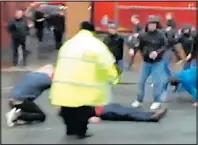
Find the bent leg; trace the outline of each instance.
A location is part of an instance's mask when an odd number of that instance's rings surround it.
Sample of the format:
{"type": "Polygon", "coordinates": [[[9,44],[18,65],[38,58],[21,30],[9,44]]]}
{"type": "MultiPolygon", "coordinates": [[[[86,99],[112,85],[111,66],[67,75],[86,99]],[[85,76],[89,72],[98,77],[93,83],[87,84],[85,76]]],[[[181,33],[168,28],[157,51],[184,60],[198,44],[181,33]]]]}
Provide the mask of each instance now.
{"type": "Polygon", "coordinates": [[[44,122],[46,118],[46,116],[42,110],[32,101],[25,100],[22,104],[15,105],[15,106],[17,109],[21,109],[21,113],[20,116],[19,115],[17,119],[19,120],[22,120],[27,122],[31,122],[36,121],[44,122]]]}

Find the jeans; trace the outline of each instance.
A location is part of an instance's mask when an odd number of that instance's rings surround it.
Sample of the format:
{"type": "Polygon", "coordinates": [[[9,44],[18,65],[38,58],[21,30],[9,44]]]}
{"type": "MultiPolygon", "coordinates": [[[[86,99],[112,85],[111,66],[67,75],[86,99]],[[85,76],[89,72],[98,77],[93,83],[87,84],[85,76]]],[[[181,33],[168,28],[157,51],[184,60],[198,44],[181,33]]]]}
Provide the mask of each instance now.
{"type": "MultiPolygon", "coordinates": [[[[171,50],[167,50],[165,53],[164,58],[164,66],[165,76],[163,77],[170,77],[172,74],[172,72],[170,68],[170,64],[172,59],[173,54],[171,50]]],[[[162,90],[167,91],[168,85],[168,78],[167,81],[164,85],[164,89],[162,90]]]]}
{"type": "Polygon", "coordinates": [[[154,87],[152,88],[154,89],[153,92],[154,101],[157,102],[161,102],[161,94],[162,96],[164,86],[167,78],[165,77],[164,66],[164,62],[162,59],[162,61],[154,63],[151,63],[143,62],[142,68],[140,76],[139,84],[138,85],[138,89],[137,100],[140,102],[142,102],[144,98],[145,92],[145,85],[146,81],[150,75],[151,75],[153,82],[154,87]]]}
{"type": "Polygon", "coordinates": [[[124,63],[123,59],[119,60],[116,60],[116,63],[119,67],[121,74],[123,71],[124,63]]]}

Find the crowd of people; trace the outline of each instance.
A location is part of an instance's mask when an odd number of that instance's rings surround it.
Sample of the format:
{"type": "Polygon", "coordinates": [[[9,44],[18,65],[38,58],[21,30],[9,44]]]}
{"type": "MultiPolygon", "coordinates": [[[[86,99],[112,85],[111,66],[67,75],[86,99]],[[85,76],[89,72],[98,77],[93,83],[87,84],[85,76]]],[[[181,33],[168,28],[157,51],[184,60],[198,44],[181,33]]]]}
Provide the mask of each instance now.
{"type": "MultiPolygon", "coordinates": [[[[181,31],[176,30],[176,24],[170,12],[167,16],[168,19],[166,28],[162,28],[159,17],[153,15],[148,17],[148,21],[144,28],[141,23],[137,15],[132,16],[131,20],[135,25],[134,33],[129,38],[127,42],[129,49],[129,53],[132,58],[131,64],[132,66],[135,54],[139,51],[143,59],[142,68],[138,85],[138,91],[136,100],[132,103],[132,107],[127,107],[120,104],[111,104],[112,95],[110,86],[119,84],[123,70],[123,54],[124,40],[122,36],[117,33],[117,25],[113,22],[109,22],[109,30],[107,35],[102,42],[97,36],[96,38],[95,27],[91,22],[82,22],[78,33],[72,38],[66,42],[60,47],[56,67],[51,65],[47,65],[34,72],[31,72],[25,75],[12,91],[9,96],[9,104],[11,109],[6,115],[7,121],[7,125],[11,127],[20,123],[44,122],[46,118],[45,114],[34,101],[47,89],[50,89],[50,97],[52,105],[59,106],[59,115],[63,121],[67,135],[75,135],[81,139],[91,136],[90,134],[87,134],[87,127],[88,123],[97,123],[101,120],[122,121],[135,121],[158,122],[167,112],[166,108],[161,107],[162,99],[168,90],[168,85],[174,86],[176,92],[179,87],[183,88],[192,96],[194,105],[197,106],[196,64],[197,56],[197,33],[192,26],[188,26],[181,29],[181,31]],[[153,103],[150,108],[150,112],[137,109],[143,102],[145,94],[145,83],[149,76],[152,76],[153,90],[153,103]],[[178,64],[183,61],[185,63],[184,67],[180,72],[174,73],[169,67],[171,62],[172,54],[176,55],[178,64]],[[181,56],[176,46],[180,42],[185,53],[185,57],[181,56]]],[[[17,40],[18,35],[15,35],[17,40]]]]}
{"type": "Polygon", "coordinates": [[[20,9],[15,12],[15,18],[10,22],[8,26],[8,30],[11,35],[13,44],[13,54],[12,58],[13,62],[13,66],[18,66],[19,64],[19,55],[18,50],[20,46],[22,49],[22,65],[26,67],[27,61],[27,55],[31,52],[26,49],[26,44],[27,36],[31,34],[30,33],[32,29],[35,30],[35,34],[34,34],[38,40],[39,44],[43,41],[44,33],[44,29],[46,28],[50,31],[52,31],[54,35],[55,45],[55,49],[58,49],[57,50],[61,47],[62,43],[63,35],[65,31],[65,19],[64,12],[63,8],[57,9],[55,13],[49,14],[45,14],[44,9],[44,8],[48,6],[41,6],[39,7],[34,5],[34,3],[29,7],[25,10],[26,11],[20,9]]]}

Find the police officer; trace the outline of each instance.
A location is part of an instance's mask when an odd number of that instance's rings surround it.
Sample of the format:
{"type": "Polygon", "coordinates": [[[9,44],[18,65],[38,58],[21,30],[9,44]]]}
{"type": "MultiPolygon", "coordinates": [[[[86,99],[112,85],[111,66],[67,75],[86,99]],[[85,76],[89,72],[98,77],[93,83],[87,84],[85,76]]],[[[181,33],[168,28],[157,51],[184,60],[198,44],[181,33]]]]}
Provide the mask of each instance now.
{"type": "MultiPolygon", "coordinates": [[[[160,107],[161,103],[161,95],[163,92],[164,82],[165,84],[164,77],[165,79],[164,74],[165,74],[164,69],[164,65],[163,56],[166,49],[166,39],[163,32],[160,30],[160,21],[158,17],[154,16],[151,17],[149,17],[148,22],[145,28],[145,32],[140,34],[139,37],[139,46],[137,47],[141,54],[143,58],[144,63],[143,61],[142,70],[140,75],[140,79],[138,89],[137,100],[132,103],[133,108],[134,107],[138,107],[142,104],[144,97],[145,83],[148,77],[151,75],[153,80],[154,102],[151,106],[150,109],[156,109],[160,107]]],[[[129,50],[130,55],[134,55],[134,47],[129,50]]]]}
{"type": "Polygon", "coordinates": [[[116,64],[118,65],[121,72],[123,71],[123,50],[124,40],[117,32],[116,24],[112,22],[109,22],[108,26],[109,30],[108,28],[108,33],[106,37],[105,37],[103,42],[107,45],[114,56],[116,60],[116,64]]]}
{"type": "Polygon", "coordinates": [[[60,115],[62,118],[66,127],[67,135],[75,135],[79,138],[82,139],[91,135],[87,133],[87,127],[89,118],[93,117],[96,114],[91,106],[101,106],[107,104],[109,100],[110,95],[109,91],[109,82],[114,82],[117,78],[117,71],[114,64],[115,60],[113,56],[105,44],[95,37],[94,31],[95,31],[94,25],[87,22],[81,22],[81,31],[68,41],[60,48],[59,53],[57,64],[54,75],[50,96],[52,100],[52,104],[61,107],[60,111],[60,115]]]}

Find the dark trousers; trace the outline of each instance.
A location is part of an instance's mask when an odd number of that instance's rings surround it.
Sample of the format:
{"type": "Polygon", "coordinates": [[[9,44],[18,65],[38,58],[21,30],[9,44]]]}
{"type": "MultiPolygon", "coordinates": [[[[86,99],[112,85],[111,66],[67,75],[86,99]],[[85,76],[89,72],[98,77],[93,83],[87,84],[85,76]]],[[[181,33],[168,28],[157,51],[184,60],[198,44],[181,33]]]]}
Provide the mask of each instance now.
{"type": "Polygon", "coordinates": [[[14,104],[13,102],[9,102],[11,103],[9,104],[11,108],[14,108],[21,109],[20,117],[19,115],[17,119],[18,120],[22,120],[27,122],[30,123],[34,121],[44,122],[46,117],[44,113],[33,101],[29,100],[25,100],[20,104],[14,104]]]}
{"type": "Polygon", "coordinates": [[[18,49],[20,45],[22,49],[23,61],[23,65],[26,65],[26,58],[27,54],[25,40],[21,40],[13,39],[13,58],[12,56],[13,61],[13,65],[16,66],[18,63],[18,57],[19,59],[18,50],[18,49]]]}
{"type": "Polygon", "coordinates": [[[42,43],[43,37],[43,33],[44,35],[43,30],[44,29],[36,29],[37,31],[36,32],[36,36],[40,43],[41,41],[42,43]]]}
{"type": "Polygon", "coordinates": [[[55,44],[55,48],[57,49],[61,49],[60,48],[62,44],[63,31],[55,29],[53,30],[54,32],[55,44]]]}
{"type": "Polygon", "coordinates": [[[70,107],[61,107],[60,114],[60,115],[63,119],[64,122],[66,126],[67,133],[68,135],[71,134],[79,136],[81,136],[85,135],[87,130],[88,120],[89,118],[95,115],[95,112],[93,108],[92,107],[84,106],[83,106],[81,107],[74,108],[70,107]]]}
{"type": "Polygon", "coordinates": [[[130,61],[129,64],[128,69],[132,69],[131,68],[134,63],[134,60],[137,53],[137,52],[136,48],[134,51],[134,55],[132,56],[130,61]]]}

